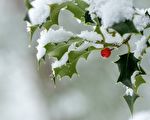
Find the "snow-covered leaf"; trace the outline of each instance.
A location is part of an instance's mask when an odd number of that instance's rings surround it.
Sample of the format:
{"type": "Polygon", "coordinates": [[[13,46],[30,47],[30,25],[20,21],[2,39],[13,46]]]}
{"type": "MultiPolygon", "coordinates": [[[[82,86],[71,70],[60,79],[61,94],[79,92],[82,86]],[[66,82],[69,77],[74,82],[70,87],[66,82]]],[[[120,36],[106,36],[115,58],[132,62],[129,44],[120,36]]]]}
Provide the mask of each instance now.
{"type": "Polygon", "coordinates": [[[75,37],[76,38],[71,38],[67,43],[65,42],[57,43],[59,44],[50,43],[45,46],[46,50],[46,54],[50,56],[51,57],[56,57],[59,61],[61,59],[63,55],[67,52],[70,45],[74,42],[78,42],[78,43],[82,42],[82,39],[75,37]]]}
{"type": "Polygon", "coordinates": [[[54,68],[55,76],[57,77],[58,76],[62,77],[61,78],[65,76],[69,76],[70,78],[74,75],[72,74],[77,74],[76,66],[78,61],[80,58],[84,58],[87,59],[89,54],[91,53],[91,51],[85,50],[83,51],[71,51],[69,54],[69,58],[68,62],[64,65],[58,68],[54,68]]]}

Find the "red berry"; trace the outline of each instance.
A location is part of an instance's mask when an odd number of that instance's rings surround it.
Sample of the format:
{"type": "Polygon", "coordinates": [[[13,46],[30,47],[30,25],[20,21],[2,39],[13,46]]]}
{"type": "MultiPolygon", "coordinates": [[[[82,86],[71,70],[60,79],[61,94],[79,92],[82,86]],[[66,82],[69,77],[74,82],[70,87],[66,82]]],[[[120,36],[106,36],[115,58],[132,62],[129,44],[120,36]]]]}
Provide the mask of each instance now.
{"type": "Polygon", "coordinates": [[[104,48],[101,52],[101,56],[105,58],[108,58],[111,54],[111,49],[109,48],[104,48]]]}

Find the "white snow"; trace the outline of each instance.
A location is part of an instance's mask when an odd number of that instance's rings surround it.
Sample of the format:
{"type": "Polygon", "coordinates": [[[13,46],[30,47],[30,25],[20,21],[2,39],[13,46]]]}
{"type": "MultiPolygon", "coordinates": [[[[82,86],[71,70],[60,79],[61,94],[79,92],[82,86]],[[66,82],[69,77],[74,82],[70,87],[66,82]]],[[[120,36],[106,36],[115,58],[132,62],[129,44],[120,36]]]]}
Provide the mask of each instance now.
{"type": "Polygon", "coordinates": [[[37,59],[38,61],[45,55],[46,51],[46,50],[43,46],[39,45],[35,48],[37,48],[37,52],[38,50],[36,57],[37,55],[37,59]]]}
{"type": "Polygon", "coordinates": [[[31,23],[27,22],[26,21],[27,27],[27,32],[31,32],[31,25],[32,27],[31,23]]]}
{"type": "MultiPolygon", "coordinates": [[[[119,33],[116,33],[115,36],[112,36],[102,25],[101,27],[101,31],[105,38],[105,42],[107,43],[120,44],[123,42],[123,39],[119,33]]],[[[114,31],[109,31],[112,32],[114,31]]]]}
{"type": "Polygon", "coordinates": [[[40,38],[36,41],[38,42],[37,51],[38,49],[37,55],[37,59],[39,60],[44,56],[46,51],[44,47],[45,45],[51,42],[52,43],[57,43],[67,41],[73,36],[73,33],[66,31],[62,28],[60,28],[57,30],[50,29],[47,31],[48,30],[43,30],[40,35],[40,38]]]}
{"type": "Polygon", "coordinates": [[[31,2],[31,5],[36,8],[39,7],[41,7],[49,4],[50,2],[50,0],[35,0],[31,2]]]}
{"type": "Polygon", "coordinates": [[[134,93],[132,89],[127,87],[126,88],[126,93],[124,93],[128,96],[133,96],[134,93]]]}
{"type": "Polygon", "coordinates": [[[30,9],[29,8],[28,14],[32,24],[33,25],[41,24],[46,21],[47,18],[50,14],[50,6],[48,5],[53,4],[55,3],[60,4],[64,2],[71,1],[69,0],[35,0],[31,2],[31,5],[34,7],[30,9]]]}
{"type": "Polygon", "coordinates": [[[139,10],[141,9],[137,9],[137,11],[138,15],[134,15],[134,17],[133,22],[135,26],[137,29],[137,30],[142,31],[144,30],[146,26],[150,24],[150,17],[145,15],[145,12],[147,12],[143,9],[139,10]]]}
{"type": "Polygon", "coordinates": [[[64,28],[60,28],[56,30],[52,29],[47,30],[49,31],[46,30],[42,31],[41,34],[39,41],[38,39],[39,44],[41,44],[45,46],[47,44],[51,42],[52,43],[57,43],[67,41],[72,37],[75,35],[71,32],[69,32],[63,29],[64,28]]]}
{"type": "Polygon", "coordinates": [[[52,69],[60,67],[64,65],[65,65],[68,60],[68,56],[69,52],[66,52],[59,61],[57,59],[56,61],[52,63],[52,69]]]}
{"type": "Polygon", "coordinates": [[[56,4],[61,4],[68,1],[73,1],[71,0],[35,0],[31,2],[32,6],[37,7],[45,5],[56,4]]]}
{"type": "Polygon", "coordinates": [[[41,24],[46,21],[47,18],[50,14],[50,7],[46,5],[44,5],[40,6],[31,8],[28,12],[29,17],[32,24],[33,25],[41,24]]]}
{"type": "Polygon", "coordinates": [[[79,37],[89,41],[94,41],[92,42],[101,41],[102,40],[102,36],[99,34],[93,31],[83,31],[77,36],[79,37]]]}
{"type": "Polygon", "coordinates": [[[133,1],[131,0],[87,0],[87,1],[90,5],[91,6],[87,9],[91,12],[89,13],[95,13],[102,19],[102,23],[105,28],[110,27],[114,24],[117,23],[122,22],[120,21],[128,20],[132,19],[134,12],[133,5],[133,1]]]}
{"type": "Polygon", "coordinates": [[[136,44],[136,48],[134,52],[134,56],[137,58],[139,58],[147,46],[146,41],[147,43],[147,38],[144,36],[142,36],[141,40],[138,41],[134,44],[136,44]]]}

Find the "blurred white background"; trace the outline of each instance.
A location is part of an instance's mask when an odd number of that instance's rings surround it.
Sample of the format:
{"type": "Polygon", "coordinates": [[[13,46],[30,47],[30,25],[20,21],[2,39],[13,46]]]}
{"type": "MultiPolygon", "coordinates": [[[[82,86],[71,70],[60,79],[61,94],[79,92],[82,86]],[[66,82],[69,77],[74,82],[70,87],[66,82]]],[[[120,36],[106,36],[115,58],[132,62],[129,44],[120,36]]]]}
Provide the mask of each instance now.
{"type": "MultiPolygon", "coordinates": [[[[110,61],[114,61],[118,59],[116,55],[119,51],[114,52],[110,59],[104,60],[100,57],[99,52],[95,52],[91,54],[88,61],[81,59],[78,64],[77,68],[80,74],[79,78],[76,74],[70,81],[67,77],[62,80],[57,82],[57,88],[54,89],[53,82],[49,80],[48,76],[50,73],[50,62],[41,66],[39,70],[36,59],[36,48],[35,50],[36,41],[33,42],[31,48],[28,48],[29,42],[28,34],[26,32],[26,25],[23,20],[25,13],[25,9],[23,4],[23,0],[0,0],[0,120],[109,120],[111,117],[111,120],[126,120],[130,118],[130,112],[127,105],[124,100],[122,96],[124,93],[124,89],[121,84],[116,84],[119,73],[116,65],[110,61]]],[[[146,114],[150,114],[150,95],[149,90],[150,92],[150,58],[150,52],[148,52],[143,61],[143,65],[146,71],[149,75],[145,76],[147,83],[140,88],[140,93],[141,97],[137,101],[135,105],[135,113],[143,111],[147,111],[146,114]]],[[[84,29],[91,29],[81,25],[75,23],[75,21],[70,20],[72,16],[65,11],[63,11],[60,16],[60,24],[66,28],[75,32],[79,32],[84,29]],[[64,19],[70,17],[70,19],[64,19]]],[[[145,7],[145,8],[150,6],[150,0],[134,0],[135,5],[139,7],[145,7]]],[[[146,118],[136,118],[133,120],[150,120],[150,116],[146,118]]],[[[145,113],[143,113],[146,117],[145,113]]]]}

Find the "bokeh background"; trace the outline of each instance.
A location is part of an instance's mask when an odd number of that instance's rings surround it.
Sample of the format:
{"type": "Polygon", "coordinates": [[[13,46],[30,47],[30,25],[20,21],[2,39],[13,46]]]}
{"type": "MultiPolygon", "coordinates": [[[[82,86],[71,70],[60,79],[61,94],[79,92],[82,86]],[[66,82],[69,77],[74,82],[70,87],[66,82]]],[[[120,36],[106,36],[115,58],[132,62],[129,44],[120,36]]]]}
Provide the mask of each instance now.
{"type": "MultiPolygon", "coordinates": [[[[56,82],[57,86],[55,89],[53,83],[49,78],[49,74],[51,73],[49,60],[46,64],[43,64],[39,67],[37,63],[36,56],[36,34],[34,38],[35,39],[32,43],[32,47],[29,47],[30,43],[28,35],[26,31],[26,24],[23,20],[26,10],[23,3],[23,0],[0,0],[0,120],[111,120],[128,120],[131,115],[127,105],[124,100],[122,96],[125,91],[121,84],[115,84],[119,74],[117,66],[110,61],[114,61],[118,59],[117,54],[123,52],[124,47],[118,50],[114,51],[110,59],[105,60],[101,58],[98,51],[92,53],[87,62],[83,59],[80,60],[77,66],[77,69],[79,73],[79,76],[74,75],[72,79],[70,80],[66,77],[56,82]]],[[[142,64],[144,68],[148,74],[145,78],[147,83],[140,88],[140,92],[141,98],[136,101],[135,108],[135,113],[143,111],[150,113],[150,75],[150,52],[144,57],[142,64]]],[[[66,29],[71,30],[77,33],[85,29],[91,29],[83,25],[79,24],[72,20],[72,15],[67,12],[68,11],[63,11],[60,16],[60,24],[64,26],[66,29]]],[[[142,8],[150,7],[150,0],[134,0],[135,6],[142,8]]]]}

